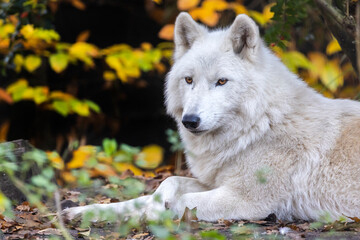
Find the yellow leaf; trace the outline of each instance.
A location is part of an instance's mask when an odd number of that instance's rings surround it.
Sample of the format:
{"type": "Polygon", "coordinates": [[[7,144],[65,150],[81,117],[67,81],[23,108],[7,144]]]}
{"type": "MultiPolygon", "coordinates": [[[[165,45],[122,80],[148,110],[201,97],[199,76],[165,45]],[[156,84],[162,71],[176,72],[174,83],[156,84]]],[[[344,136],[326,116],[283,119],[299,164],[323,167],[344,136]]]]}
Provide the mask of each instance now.
{"type": "Polygon", "coordinates": [[[226,1],[222,0],[208,0],[203,2],[202,7],[203,8],[213,11],[223,11],[228,8],[228,3],[226,1]]]}
{"type": "Polygon", "coordinates": [[[154,178],[156,175],[153,173],[155,172],[147,171],[143,173],[143,176],[147,178],[154,178]]]}
{"type": "Polygon", "coordinates": [[[152,48],[152,44],[147,42],[143,42],[142,44],[141,42],[141,48],[146,51],[153,49],[152,48]]]}
{"type": "Polygon", "coordinates": [[[1,214],[5,211],[7,210],[5,209],[11,209],[12,205],[11,201],[1,192],[0,193],[0,214],[1,214]]]}
{"type": "Polygon", "coordinates": [[[36,87],[35,89],[34,87],[33,98],[36,104],[40,104],[46,101],[47,101],[49,92],[49,88],[47,87],[36,87]]]}
{"type": "Polygon", "coordinates": [[[41,63],[41,58],[39,56],[33,55],[29,55],[25,58],[24,65],[27,71],[31,72],[30,73],[34,71],[38,68],[40,67],[41,63]]]}
{"type": "Polygon", "coordinates": [[[242,5],[238,3],[234,2],[233,3],[229,3],[229,8],[233,9],[237,15],[240,14],[247,14],[247,15],[249,14],[247,9],[242,5]]]}
{"type": "Polygon", "coordinates": [[[333,37],[332,41],[327,45],[326,52],[327,55],[331,55],[342,50],[341,47],[336,39],[336,38],[333,37]]]}
{"type": "Polygon", "coordinates": [[[320,77],[321,81],[331,92],[336,92],[337,88],[343,85],[343,81],[344,81],[342,72],[340,68],[339,63],[337,59],[333,59],[335,60],[328,61],[325,65],[320,77]]]}
{"type": "Polygon", "coordinates": [[[301,53],[297,51],[290,51],[282,54],[282,60],[284,63],[291,71],[296,72],[298,68],[310,69],[312,66],[311,67],[311,62],[301,53]]]}
{"type": "Polygon", "coordinates": [[[154,2],[158,4],[161,4],[162,2],[162,0],[151,0],[154,2]]]}
{"type": "Polygon", "coordinates": [[[57,73],[59,73],[63,71],[68,65],[69,60],[69,56],[67,54],[63,53],[58,53],[50,55],[49,60],[51,68],[57,73]]]}
{"type": "Polygon", "coordinates": [[[138,66],[128,66],[130,67],[125,67],[124,70],[125,74],[129,76],[130,77],[137,78],[141,76],[141,72],[138,66]]]}
{"type": "Polygon", "coordinates": [[[107,48],[101,50],[101,54],[104,55],[109,55],[111,54],[120,52],[126,50],[130,50],[132,49],[131,46],[130,46],[126,44],[117,44],[112,46],[111,46],[107,48]]]}
{"type": "Polygon", "coordinates": [[[195,20],[199,20],[203,22],[205,24],[211,27],[213,27],[217,24],[219,19],[219,15],[217,12],[210,9],[200,8],[199,8],[189,11],[189,13],[195,20]]]}
{"type": "Polygon", "coordinates": [[[113,55],[110,55],[106,57],[105,60],[108,65],[115,70],[118,77],[120,79],[124,82],[127,82],[127,76],[125,72],[124,68],[118,57],[113,55]]]}
{"type": "Polygon", "coordinates": [[[71,95],[70,94],[59,91],[52,91],[50,94],[49,98],[52,99],[57,99],[66,100],[64,101],[69,100],[75,98],[71,95]]]}
{"type": "Polygon", "coordinates": [[[258,23],[262,26],[264,26],[266,22],[264,17],[263,14],[257,11],[252,10],[248,12],[250,13],[249,14],[251,18],[252,18],[258,23]]]}
{"type": "Polygon", "coordinates": [[[264,19],[267,24],[273,17],[274,15],[274,12],[271,11],[271,9],[275,4],[276,3],[272,3],[268,4],[264,7],[263,12],[264,19]]]}
{"type": "Polygon", "coordinates": [[[188,10],[195,7],[199,4],[200,0],[177,0],[177,8],[181,11],[188,10]]]}
{"type": "Polygon", "coordinates": [[[28,39],[32,37],[34,33],[35,30],[34,29],[33,25],[29,24],[28,24],[26,25],[25,25],[21,28],[20,33],[25,37],[23,38],[28,39]]]}
{"type": "Polygon", "coordinates": [[[14,58],[13,62],[15,65],[15,70],[18,74],[21,70],[22,66],[24,62],[24,59],[22,55],[20,54],[16,54],[14,58]]]}
{"type": "Polygon", "coordinates": [[[93,156],[96,150],[97,149],[91,146],[83,146],[73,152],[73,157],[69,163],[67,163],[67,168],[70,169],[79,168],[83,167],[88,159],[92,156],[93,156]]]}
{"type": "Polygon", "coordinates": [[[124,171],[129,170],[134,173],[135,176],[142,176],[143,174],[143,173],[140,169],[129,163],[113,163],[113,165],[118,172],[126,172],[124,171]]]}
{"type": "Polygon", "coordinates": [[[92,57],[93,58],[94,58],[98,56],[99,52],[97,48],[93,45],[88,43],[82,42],[78,42],[74,44],[69,48],[69,54],[73,57],[82,61],[87,65],[89,66],[93,66],[94,65],[92,57]]]}
{"type": "Polygon", "coordinates": [[[310,77],[314,79],[315,79],[319,78],[322,73],[325,66],[327,60],[325,56],[321,53],[317,52],[312,52],[308,54],[308,56],[312,64],[312,68],[309,69],[310,77]]]}
{"type": "Polygon", "coordinates": [[[144,147],[140,153],[135,161],[135,164],[140,167],[146,169],[153,169],[159,166],[161,163],[163,159],[163,150],[160,146],[156,145],[151,145],[144,147]]]}
{"type": "Polygon", "coordinates": [[[61,173],[62,180],[63,178],[66,182],[71,183],[76,181],[77,180],[75,176],[70,173],[72,172],[66,171],[64,172],[61,173]]]}
{"type": "Polygon", "coordinates": [[[15,26],[12,24],[9,23],[1,26],[0,27],[0,38],[6,38],[15,31],[15,26]]]}
{"type": "Polygon", "coordinates": [[[107,164],[111,164],[113,160],[112,157],[108,156],[107,156],[105,152],[101,152],[96,156],[98,160],[107,164]]]}
{"type": "Polygon", "coordinates": [[[90,111],[89,106],[85,103],[78,101],[75,102],[70,105],[72,105],[72,109],[73,111],[81,116],[88,116],[90,115],[90,111]]]}
{"type": "Polygon", "coordinates": [[[14,94],[12,93],[16,92],[20,89],[24,89],[28,87],[28,82],[24,79],[20,79],[14,83],[10,84],[6,89],[6,91],[10,94],[14,94]]]}
{"type": "Polygon", "coordinates": [[[114,72],[110,71],[104,71],[103,76],[103,78],[107,81],[112,81],[116,80],[116,76],[114,72]]]}
{"type": "Polygon", "coordinates": [[[78,36],[77,35],[76,42],[86,42],[88,39],[90,35],[90,30],[86,30],[84,31],[82,31],[78,36]]]}
{"type": "Polygon", "coordinates": [[[62,170],[64,169],[64,162],[62,158],[61,158],[57,152],[46,152],[47,156],[47,157],[50,161],[52,166],[57,169],[62,170]]]}
{"type": "Polygon", "coordinates": [[[168,24],[163,27],[162,28],[158,34],[159,38],[166,40],[170,40],[169,41],[173,40],[174,34],[174,24],[168,24]]]}
{"type": "Polygon", "coordinates": [[[21,99],[32,100],[34,99],[34,89],[31,87],[27,88],[23,91],[21,98],[21,99]]]}
{"type": "Polygon", "coordinates": [[[275,15],[273,14],[275,13],[271,12],[271,7],[275,4],[273,3],[272,3],[265,6],[262,13],[255,11],[249,11],[249,15],[258,23],[262,26],[263,26],[270,22],[271,18],[275,15]]]}

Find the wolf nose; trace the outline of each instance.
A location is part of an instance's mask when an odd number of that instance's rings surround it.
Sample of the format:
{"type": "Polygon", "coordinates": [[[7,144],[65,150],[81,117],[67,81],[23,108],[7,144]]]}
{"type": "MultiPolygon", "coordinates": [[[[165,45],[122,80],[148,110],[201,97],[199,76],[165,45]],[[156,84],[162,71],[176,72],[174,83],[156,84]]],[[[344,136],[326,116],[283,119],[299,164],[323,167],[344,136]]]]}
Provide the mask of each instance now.
{"type": "Polygon", "coordinates": [[[182,120],[183,125],[188,129],[196,129],[200,124],[200,117],[196,116],[198,115],[193,115],[191,114],[189,115],[185,115],[182,120]]]}

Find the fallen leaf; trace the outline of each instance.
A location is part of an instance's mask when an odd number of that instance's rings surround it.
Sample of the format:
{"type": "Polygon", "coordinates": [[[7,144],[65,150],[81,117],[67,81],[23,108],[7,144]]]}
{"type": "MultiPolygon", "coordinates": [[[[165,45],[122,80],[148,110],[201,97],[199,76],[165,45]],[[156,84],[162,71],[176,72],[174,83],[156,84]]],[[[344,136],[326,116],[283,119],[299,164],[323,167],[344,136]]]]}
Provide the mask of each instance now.
{"type": "Polygon", "coordinates": [[[164,152],[163,148],[157,145],[148,145],[150,146],[145,146],[142,150],[138,155],[135,161],[135,164],[140,167],[144,169],[154,169],[159,166],[163,159],[163,152],[164,152]]]}

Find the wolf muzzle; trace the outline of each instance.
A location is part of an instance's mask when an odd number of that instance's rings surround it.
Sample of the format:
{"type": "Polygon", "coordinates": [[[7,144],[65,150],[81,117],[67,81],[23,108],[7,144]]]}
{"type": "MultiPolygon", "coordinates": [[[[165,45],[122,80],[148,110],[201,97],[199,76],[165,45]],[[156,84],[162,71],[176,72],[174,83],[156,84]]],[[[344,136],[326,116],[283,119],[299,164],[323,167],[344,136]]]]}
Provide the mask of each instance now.
{"type": "Polygon", "coordinates": [[[201,120],[199,116],[192,114],[188,114],[190,115],[184,115],[183,119],[182,117],[182,122],[185,127],[190,130],[194,130],[198,128],[201,120]]]}

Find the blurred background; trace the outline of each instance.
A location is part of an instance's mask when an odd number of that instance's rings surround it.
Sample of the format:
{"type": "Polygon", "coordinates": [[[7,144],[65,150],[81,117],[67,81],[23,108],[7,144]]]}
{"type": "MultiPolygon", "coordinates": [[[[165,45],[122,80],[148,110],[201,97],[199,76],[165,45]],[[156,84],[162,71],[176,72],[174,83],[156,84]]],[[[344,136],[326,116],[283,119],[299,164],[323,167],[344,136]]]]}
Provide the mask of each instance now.
{"type": "Polygon", "coordinates": [[[356,99],[360,90],[357,72],[359,59],[356,49],[356,28],[359,20],[356,15],[357,0],[339,1],[304,0],[296,1],[236,0],[230,1],[218,0],[17,0],[0,0],[0,142],[26,138],[35,147],[48,151],[55,151],[62,155],[64,151],[86,145],[101,145],[106,137],[131,146],[157,146],[158,157],[154,166],[169,163],[173,154],[170,148],[178,141],[166,134],[166,129],[176,129],[174,122],[166,114],[164,107],[163,87],[166,74],[171,66],[173,46],[173,24],[180,11],[188,11],[195,20],[212,28],[227,27],[238,14],[248,14],[256,21],[267,44],[293,72],[297,73],[311,86],[326,96],[332,98],[340,97],[356,99]]]}

